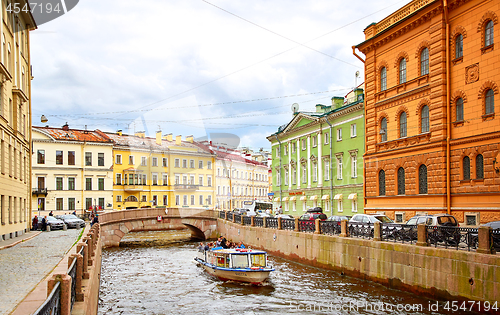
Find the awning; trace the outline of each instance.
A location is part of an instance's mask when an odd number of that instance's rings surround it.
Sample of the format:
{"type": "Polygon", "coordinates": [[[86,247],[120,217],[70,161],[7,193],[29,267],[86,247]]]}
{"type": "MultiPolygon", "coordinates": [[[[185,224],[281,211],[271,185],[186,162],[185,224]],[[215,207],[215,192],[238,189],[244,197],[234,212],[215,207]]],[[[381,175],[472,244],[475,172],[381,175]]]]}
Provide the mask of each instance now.
{"type": "Polygon", "coordinates": [[[285,197],[281,200],[284,201],[288,201],[289,198],[287,197],[285,197]]]}
{"type": "Polygon", "coordinates": [[[302,196],[301,195],[300,200],[303,201],[307,200],[307,196],[302,196]]]}
{"type": "Polygon", "coordinates": [[[342,194],[336,194],[334,197],[335,200],[341,200],[342,198],[342,194]]]}
{"type": "Polygon", "coordinates": [[[280,197],[276,197],[276,199],[275,197],[273,201],[275,202],[280,201],[280,197]]]}
{"type": "Polygon", "coordinates": [[[290,201],[295,201],[296,200],[296,196],[292,196],[291,198],[290,196],[290,201]]]}
{"type": "Polygon", "coordinates": [[[322,200],[328,200],[329,199],[329,195],[323,195],[322,198],[322,200]]]}
{"type": "Polygon", "coordinates": [[[357,193],[351,193],[353,194],[349,194],[348,199],[353,200],[357,200],[357,193]]]}
{"type": "Polygon", "coordinates": [[[310,197],[310,200],[317,200],[317,195],[314,195],[310,197]]]}

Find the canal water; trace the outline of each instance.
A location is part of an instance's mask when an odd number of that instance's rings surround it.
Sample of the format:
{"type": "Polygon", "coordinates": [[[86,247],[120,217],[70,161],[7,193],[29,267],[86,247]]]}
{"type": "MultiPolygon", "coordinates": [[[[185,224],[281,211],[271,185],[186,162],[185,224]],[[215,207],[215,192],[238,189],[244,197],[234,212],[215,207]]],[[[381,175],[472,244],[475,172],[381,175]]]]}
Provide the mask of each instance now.
{"type": "Polygon", "coordinates": [[[99,311],[99,314],[113,315],[118,314],[255,314],[424,314],[471,314],[460,310],[453,312],[449,301],[435,301],[409,293],[390,289],[374,283],[340,275],[336,272],[312,267],[270,256],[269,260],[276,269],[267,284],[260,286],[218,281],[194,263],[198,243],[189,241],[190,232],[182,230],[178,231],[146,232],[130,233],[122,240],[120,247],[103,250],[99,311]]]}

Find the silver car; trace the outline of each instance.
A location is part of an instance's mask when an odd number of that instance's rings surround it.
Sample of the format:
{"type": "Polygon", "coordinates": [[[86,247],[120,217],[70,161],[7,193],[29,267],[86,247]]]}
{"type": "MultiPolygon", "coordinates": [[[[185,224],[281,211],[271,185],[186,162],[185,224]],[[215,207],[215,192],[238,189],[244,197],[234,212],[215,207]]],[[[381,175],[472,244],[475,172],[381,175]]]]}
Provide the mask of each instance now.
{"type": "Polygon", "coordinates": [[[65,215],[61,216],[61,220],[63,220],[65,224],[66,224],[68,228],[80,228],[85,227],[85,221],[72,214],[68,214],[70,215],[65,215]]]}

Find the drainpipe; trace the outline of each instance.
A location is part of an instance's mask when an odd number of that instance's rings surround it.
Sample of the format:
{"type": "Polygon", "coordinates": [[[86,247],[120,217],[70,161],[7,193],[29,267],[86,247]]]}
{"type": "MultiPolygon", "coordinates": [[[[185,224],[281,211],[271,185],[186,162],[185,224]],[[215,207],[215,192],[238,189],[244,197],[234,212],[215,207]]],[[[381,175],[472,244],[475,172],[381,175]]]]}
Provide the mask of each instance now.
{"type": "Polygon", "coordinates": [[[280,166],[280,170],[279,174],[280,178],[279,184],[280,182],[279,188],[280,186],[280,208],[283,209],[282,206],[282,191],[281,174],[282,167],[281,150],[281,143],[278,137],[278,135],[275,135],[277,142],[278,140],[279,146],[279,156],[280,166]]]}
{"type": "Polygon", "coordinates": [[[446,156],[446,198],[447,214],[451,214],[451,198],[450,175],[450,160],[451,156],[450,152],[451,122],[450,89],[450,59],[449,42],[448,44],[449,36],[449,20],[447,0],[443,0],[444,14],[446,29],[445,45],[446,47],[446,93],[447,121],[446,156]]]}
{"type": "MultiPolygon", "coordinates": [[[[364,154],[362,155],[366,155],[367,151],[367,143],[366,139],[367,135],[367,126],[366,119],[367,115],[366,104],[366,89],[365,92],[365,96],[363,101],[364,105],[364,125],[365,133],[364,150],[364,154]]],[[[366,206],[366,165],[363,165],[363,197],[364,195],[363,202],[363,210],[365,213],[364,209],[366,206]]],[[[354,56],[355,56],[364,63],[366,62],[361,58],[361,57],[357,55],[355,51],[356,47],[352,46],[354,56]]],[[[366,83],[366,72],[365,74],[365,78],[364,82],[366,83]]]]}
{"type": "Polygon", "coordinates": [[[355,50],[357,48],[354,46],[352,46],[353,51],[353,55],[357,57],[362,63],[363,61],[363,64],[365,64],[365,60],[364,60],[358,55],[357,54],[355,50]]]}
{"type": "Polygon", "coordinates": [[[330,206],[332,215],[334,214],[333,211],[333,170],[332,166],[333,154],[333,146],[332,125],[329,121],[327,115],[326,119],[326,123],[327,122],[330,128],[330,156],[329,167],[331,192],[330,193],[330,206]]]}

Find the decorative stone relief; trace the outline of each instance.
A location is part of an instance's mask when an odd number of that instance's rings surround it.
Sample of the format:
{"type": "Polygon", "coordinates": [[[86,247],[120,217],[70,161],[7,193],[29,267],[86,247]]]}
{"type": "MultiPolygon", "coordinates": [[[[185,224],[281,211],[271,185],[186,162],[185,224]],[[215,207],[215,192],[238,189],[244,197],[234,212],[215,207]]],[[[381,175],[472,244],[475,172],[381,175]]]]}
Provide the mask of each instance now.
{"type": "Polygon", "coordinates": [[[477,63],[470,66],[466,67],[466,84],[474,83],[475,82],[479,80],[479,64],[477,63]]]}

